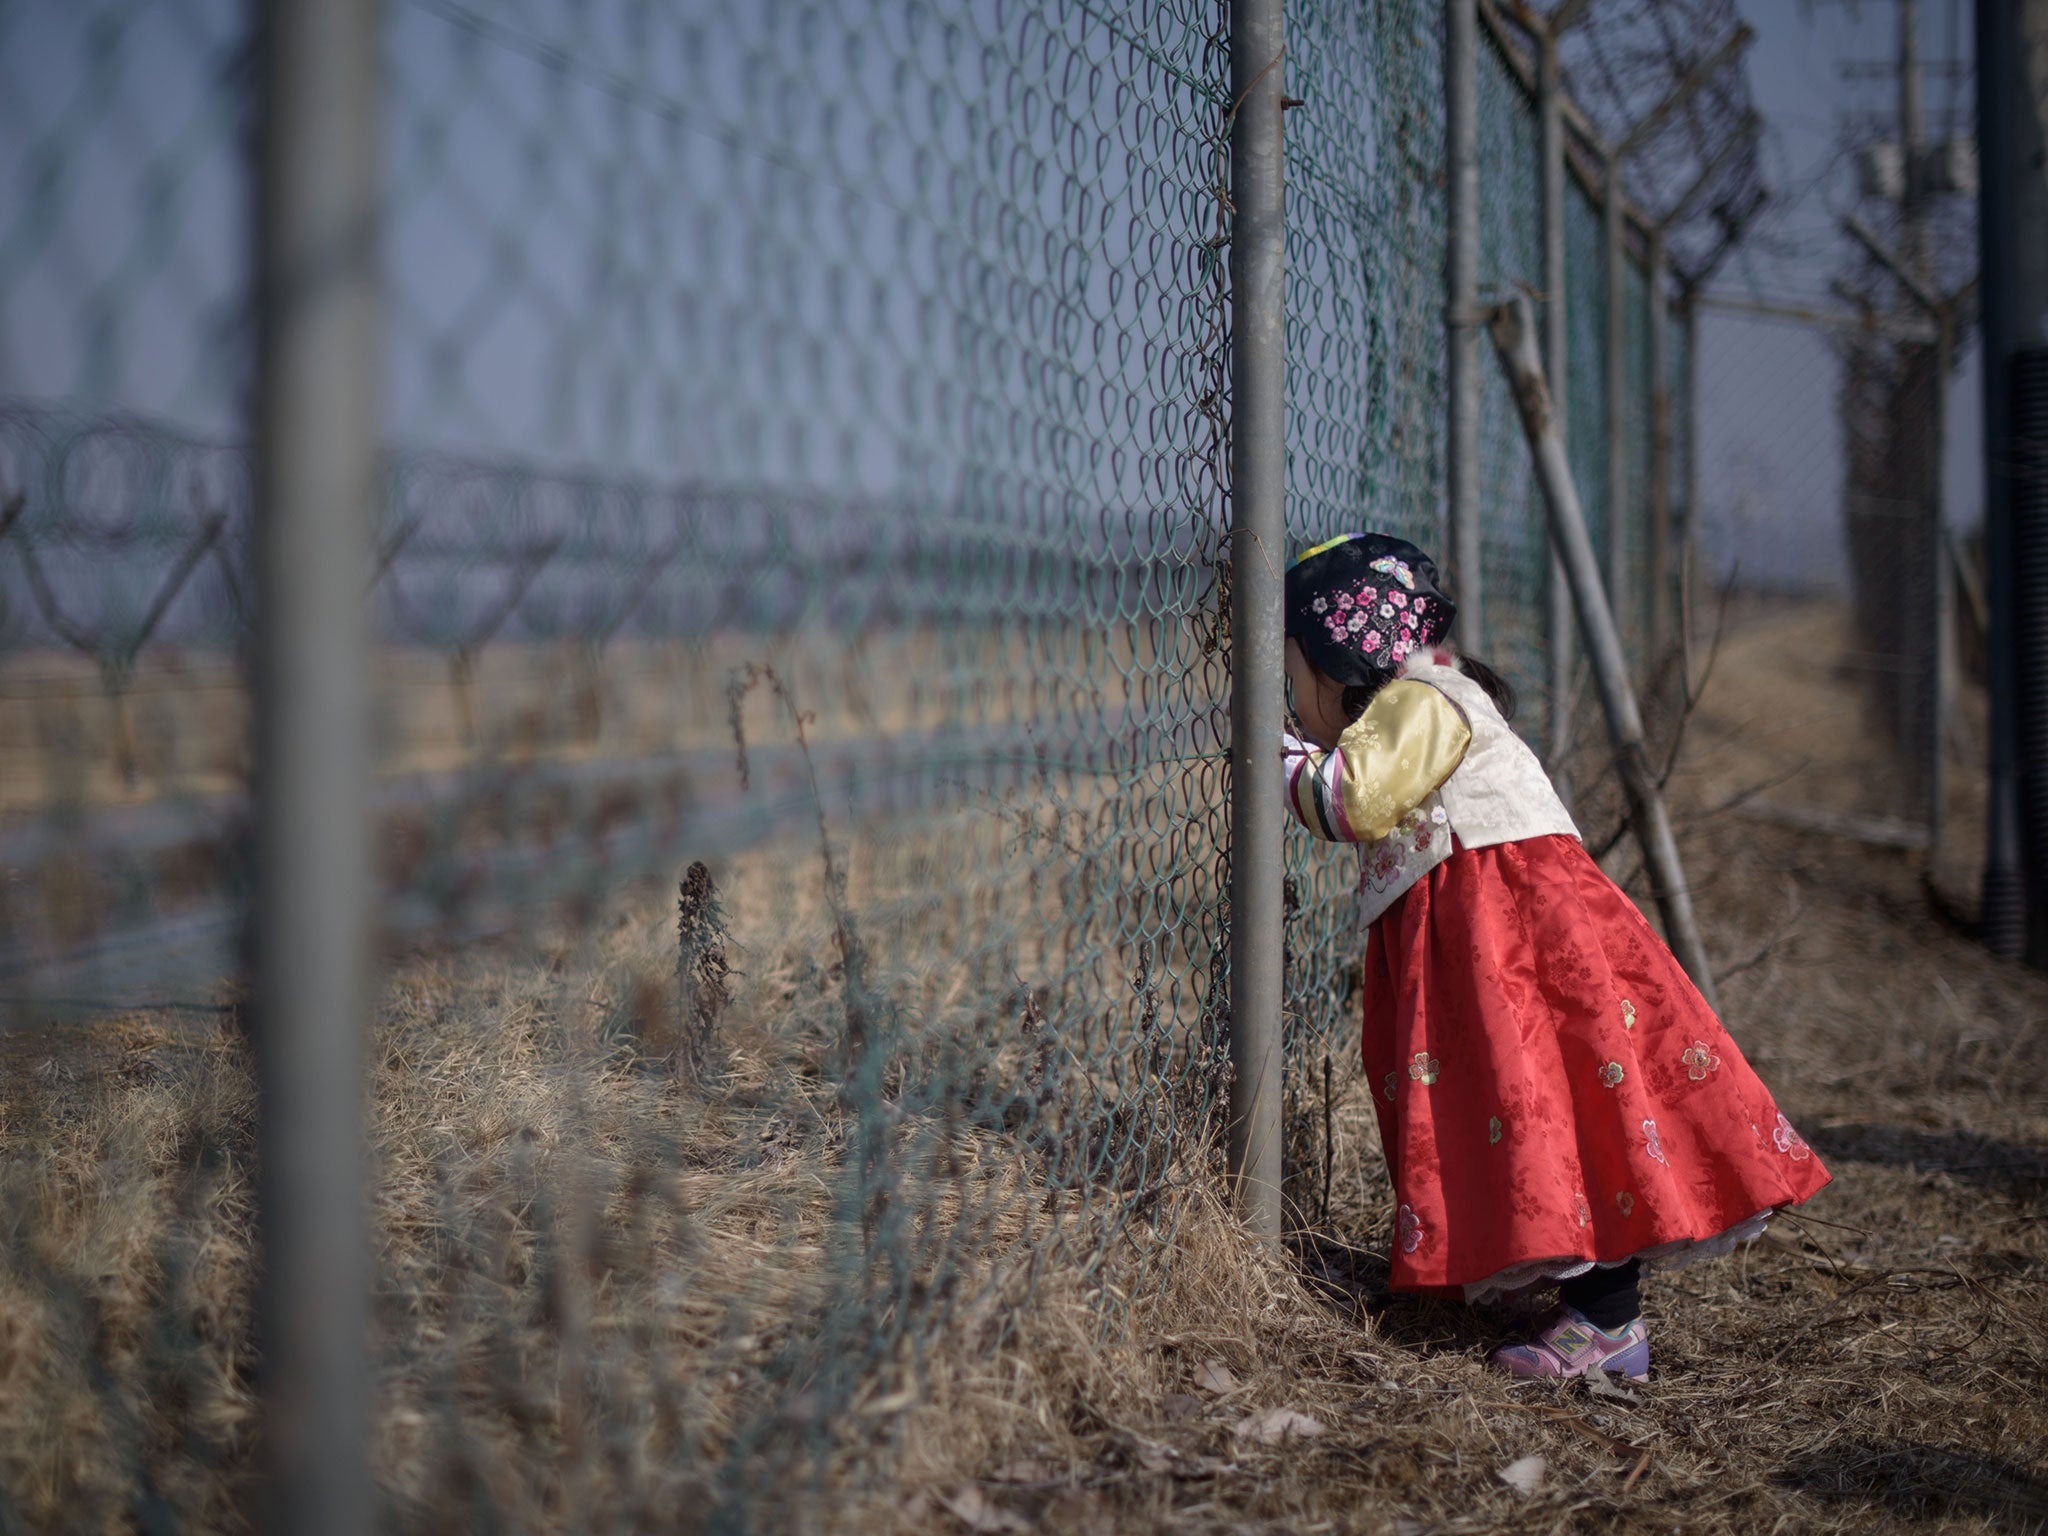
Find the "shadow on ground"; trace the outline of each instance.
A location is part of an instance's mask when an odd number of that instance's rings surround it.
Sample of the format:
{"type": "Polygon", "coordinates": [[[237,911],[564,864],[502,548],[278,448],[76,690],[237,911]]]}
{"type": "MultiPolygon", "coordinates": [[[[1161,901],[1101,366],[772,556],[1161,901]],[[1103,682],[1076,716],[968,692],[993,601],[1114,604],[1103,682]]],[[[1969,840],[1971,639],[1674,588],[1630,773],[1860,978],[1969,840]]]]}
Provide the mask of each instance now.
{"type": "Polygon", "coordinates": [[[1868,1503],[1911,1517],[1978,1517],[2001,1531],[2037,1533],[2048,1527],[2048,1486],[2025,1469],[2007,1461],[1958,1453],[1911,1441],[1841,1443],[1787,1465],[1779,1480],[1811,1498],[1868,1503]]]}
{"type": "Polygon", "coordinates": [[[1807,1133],[1809,1143],[1828,1162],[1860,1162],[1948,1175],[1972,1185],[2026,1201],[2048,1201],[2048,1150],[2025,1147],[1968,1131],[1934,1132],[1884,1124],[1857,1123],[1815,1128],[1807,1133]]]}
{"type": "Polygon", "coordinates": [[[1502,1318],[1493,1310],[1479,1311],[1453,1298],[1394,1293],[1389,1288],[1389,1266],[1385,1257],[1320,1234],[1301,1233],[1288,1241],[1300,1274],[1325,1305],[1356,1323],[1370,1319],[1380,1339],[1423,1356],[1436,1353],[1469,1354],[1502,1342],[1502,1318]]]}

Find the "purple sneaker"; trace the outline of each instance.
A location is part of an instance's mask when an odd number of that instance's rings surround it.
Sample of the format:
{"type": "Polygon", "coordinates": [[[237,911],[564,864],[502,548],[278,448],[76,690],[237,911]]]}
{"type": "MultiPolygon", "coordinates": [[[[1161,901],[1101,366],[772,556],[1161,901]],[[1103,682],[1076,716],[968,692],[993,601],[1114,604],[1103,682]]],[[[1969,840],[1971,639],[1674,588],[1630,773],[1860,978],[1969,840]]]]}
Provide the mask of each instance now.
{"type": "Polygon", "coordinates": [[[1639,1317],[1616,1334],[1601,1330],[1569,1305],[1561,1305],[1545,1320],[1533,1341],[1501,1347],[1489,1357],[1495,1366],[1520,1379],[1583,1376],[1595,1367],[1638,1383],[1648,1380],[1649,1356],[1646,1326],[1639,1317]]]}

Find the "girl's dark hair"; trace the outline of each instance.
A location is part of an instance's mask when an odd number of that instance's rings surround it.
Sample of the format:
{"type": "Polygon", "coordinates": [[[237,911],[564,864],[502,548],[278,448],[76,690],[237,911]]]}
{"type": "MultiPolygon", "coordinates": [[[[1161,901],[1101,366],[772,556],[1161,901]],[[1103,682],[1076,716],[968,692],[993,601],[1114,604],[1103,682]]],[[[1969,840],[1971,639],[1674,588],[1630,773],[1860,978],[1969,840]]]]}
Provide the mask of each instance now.
{"type": "MultiPolygon", "coordinates": [[[[1517,696],[1511,684],[1486,663],[1476,658],[1460,654],[1457,659],[1458,668],[1485,692],[1504,719],[1512,720],[1518,704],[1517,696]]],[[[1348,722],[1357,721],[1375,695],[1399,676],[1395,671],[1377,669],[1371,682],[1344,686],[1339,706],[1348,722]]]]}

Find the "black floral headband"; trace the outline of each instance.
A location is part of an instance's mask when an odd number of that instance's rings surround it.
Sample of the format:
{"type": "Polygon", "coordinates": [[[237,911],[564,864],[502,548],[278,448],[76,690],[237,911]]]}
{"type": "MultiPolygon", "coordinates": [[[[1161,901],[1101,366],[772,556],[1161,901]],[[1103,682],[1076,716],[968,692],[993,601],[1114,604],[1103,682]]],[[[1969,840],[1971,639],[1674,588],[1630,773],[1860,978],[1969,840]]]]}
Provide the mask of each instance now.
{"type": "Polygon", "coordinates": [[[1332,540],[1304,552],[1289,569],[1285,581],[1285,629],[1319,670],[1341,684],[1365,684],[1388,672],[1398,672],[1413,650],[1437,645],[1447,633],[1456,614],[1456,604],[1437,587],[1438,571],[1430,557],[1414,544],[1386,535],[1369,533],[1332,540]]]}

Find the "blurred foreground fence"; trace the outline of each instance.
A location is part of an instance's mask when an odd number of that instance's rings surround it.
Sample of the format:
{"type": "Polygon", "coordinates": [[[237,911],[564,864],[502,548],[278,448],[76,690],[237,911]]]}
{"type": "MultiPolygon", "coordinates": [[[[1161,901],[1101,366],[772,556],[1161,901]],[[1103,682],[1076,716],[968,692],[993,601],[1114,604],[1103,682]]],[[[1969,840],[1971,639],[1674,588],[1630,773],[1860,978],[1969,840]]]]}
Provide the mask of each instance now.
{"type": "MultiPolygon", "coordinates": [[[[771,1523],[887,1439],[935,1354],[997,1342],[1047,1287],[1068,1287],[1112,1327],[1213,1175],[1228,1081],[1229,571],[1285,551],[1230,549],[1230,6],[1221,0],[950,0],[937,4],[393,0],[315,9],[377,26],[381,106],[345,129],[376,150],[380,451],[364,568],[323,573],[368,604],[379,1006],[367,1021],[376,1344],[368,1370],[383,1521],[590,1522],[771,1523]],[[679,953],[667,894],[692,860],[679,953]]],[[[248,398],[284,377],[250,264],[245,139],[256,127],[252,19],[226,0],[0,10],[0,986],[16,1064],[57,1058],[63,1030],[243,1017],[246,934],[264,940],[250,794],[278,764],[255,760],[248,675],[295,613],[258,574],[248,398]]],[[[1522,686],[1532,739],[1565,746],[1574,674],[1525,448],[1493,370],[1474,373],[1477,547],[1460,549],[1446,481],[1449,351],[1471,305],[1527,285],[1561,317],[1571,450],[1623,624],[1648,669],[1673,642],[1694,455],[1690,286],[1713,260],[1688,232],[1747,195],[1747,163],[1688,164],[1630,127],[1538,80],[1547,40],[1478,4],[1472,52],[1447,51],[1444,4],[1287,7],[1286,491],[1291,546],[1373,526],[1453,550],[1476,644],[1522,686]],[[1479,176],[1474,293],[1450,295],[1454,154],[1479,176]],[[1447,142],[1446,71],[1470,70],[1476,144],[1447,142]]],[[[109,1143],[26,1068],[9,1091],[6,1284],[51,1341],[49,1372],[103,1406],[100,1434],[0,1451],[0,1486],[17,1509],[133,1509],[140,1489],[200,1525],[245,1497],[247,1383],[154,1347],[100,1362],[79,1298],[105,1308],[36,1169],[73,1153],[104,1173],[109,1143]]],[[[135,1329],[203,1355],[208,1288],[244,1296],[253,1230],[238,1123],[184,1077],[158,1115],[157,1208],[128,1260],[162,1277],[135,1329]]],[[[1289,1073],[1289,1224],[1312,1213],[1329,1056],[1350,1064],[1353,858],[1294,838],[1287,855],[1285,1021],[1289,1073]]],[[[1672,0],[1700,53],[1620,75],[1624,114],[1689,89],[1671,132],[1739,78],[1686,87],[1735,23],[1721,0],[1672,0]]],[[[285,1293],[269,1327],[324,1326],[285,1293]]]]}

